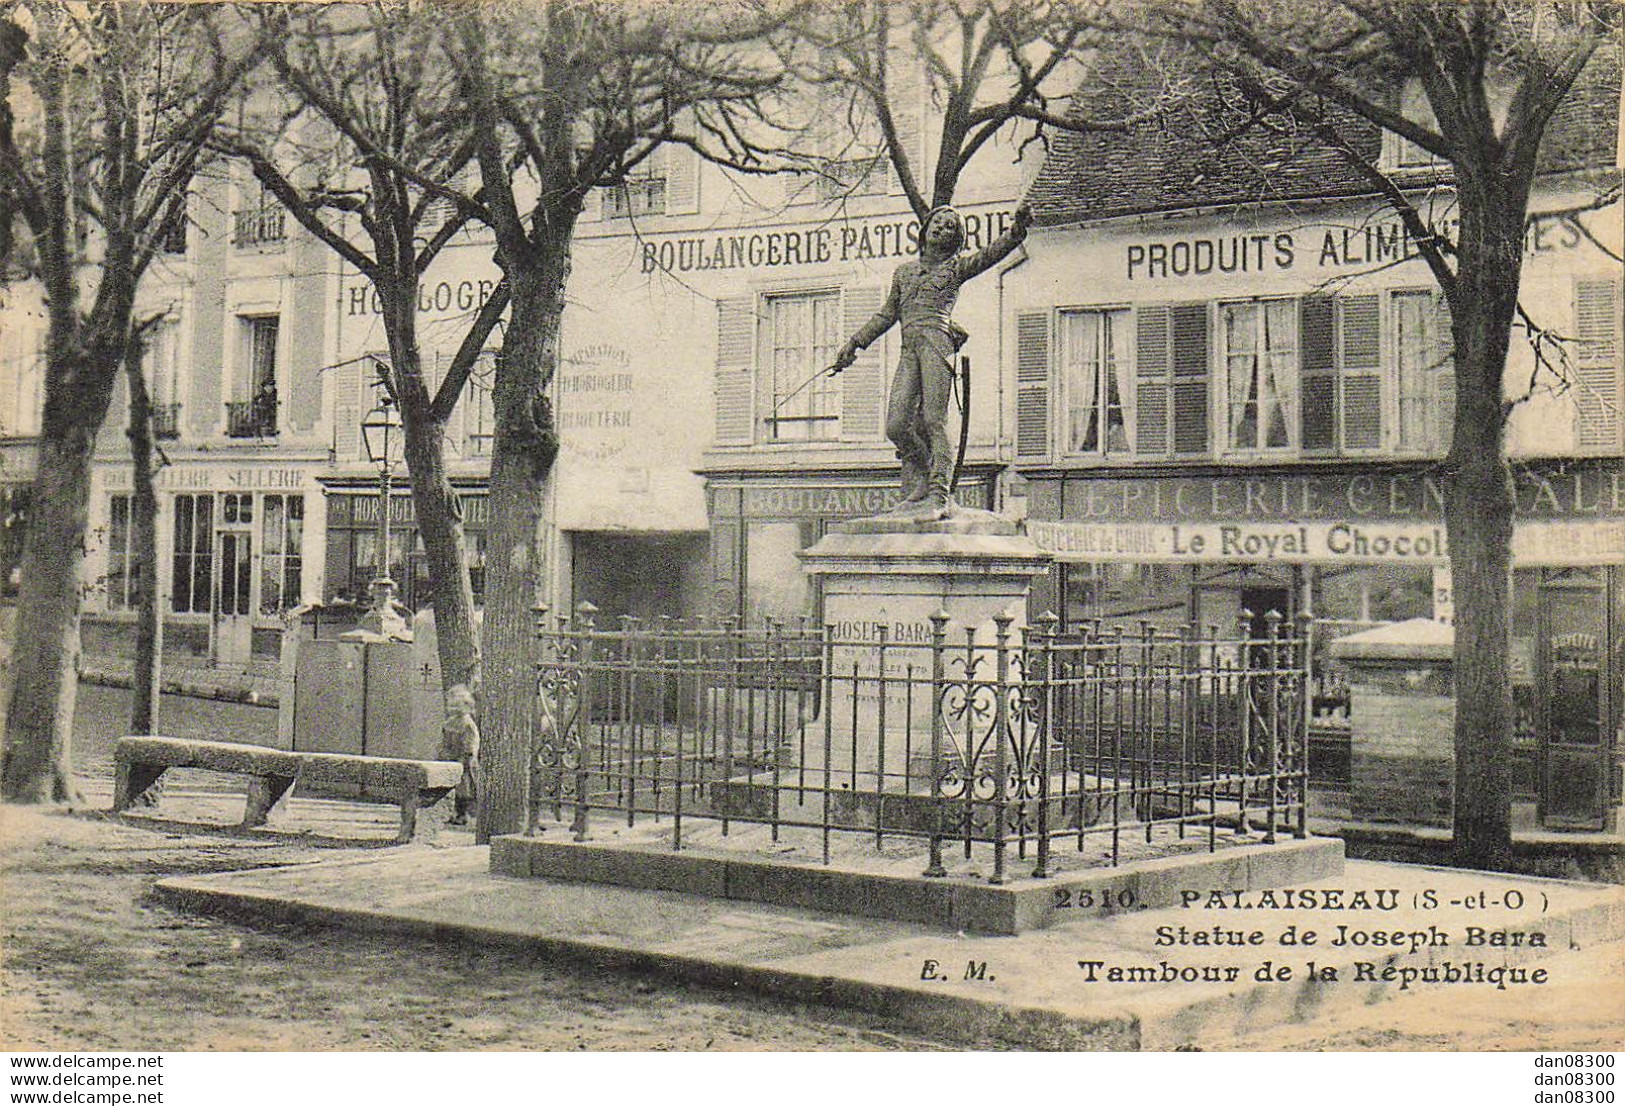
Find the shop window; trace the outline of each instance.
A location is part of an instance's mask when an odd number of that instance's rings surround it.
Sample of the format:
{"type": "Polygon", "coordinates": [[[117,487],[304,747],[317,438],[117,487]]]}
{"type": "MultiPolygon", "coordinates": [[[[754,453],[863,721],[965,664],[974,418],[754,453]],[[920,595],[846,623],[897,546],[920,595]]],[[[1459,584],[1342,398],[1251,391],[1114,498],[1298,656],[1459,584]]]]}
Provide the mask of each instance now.
{"type": "Polygon", "coordinates": [[[1060,351],[1066,408],[1066,443],[1068,451],[1075,454],[1122,455],[1131,452],[1134,435],[1134,370],[1130,345],[1130,313],[1127,309],[1068,311],[1060,316],[1060,351]]]}
{"type": "Polygon", "coordinates": [[[302,590],[302,548],[304,521],[304,497],[296,495],[268,495],[263,497],[262,510],[260,608],[261,614],[276,614],[299,604],[302,590]]]}
{"type": "Polygon", "coordinates": [[[482,532],[470,532],[465,530],[463,534],[464,555],[468,568],[474,603],[478,606],[483,606],[485,589],[486,549],[486,535],[482,532]]]}
{"type": "Polygon", "coordinates": [[[30,486],[0,488],[0,595],[16,596],[20,580],[20,566],[22,561],[30,486]]]}
{"type": "Polygon", "coordinates": [[[110,611],[130,610],[139,602],[139,564],[132,547],[133,538],[132,497],[127,495],[114,495],[110,499],[107,551],[107,571],[105,581],[106,608],[110,611]]]}
{"type": "Polygon", "coordinates": [[[1296,445],[1296,378],[1298,370],[1296,300],[1273,300],[1226,304],[1220,307],[1223,378],[1221,386],[1225,407],[1226,445],[1230,450],[1250,452],[1291,449],[1296,445]]]}
{"type": "Polygon", "coordinates": [[[1403,452],[1438,451],[1447,446],[1454,413],[1454,373],[1453,346],[1448,308],[1442,295],[1432,291],[1398,291],[1391,295],[1391,310],[1397,401],[1395,447],[1403,452]]]}
{"type": "Polygon", "coordinates": [[[211,594],[213,579],[212,541],[214,500],[212,494],[182,494],[175,497],[174,539],[172,557],[171,602],[172,610],[178,613],[208,613],[211,609],[211,594]]]}
{"type": "Polygon", "coordinates": [[[773,296],[767,299],[768,333],[767,339],[769,387],[772,403],[766,421],[770,441],[834,440],[840,436],[841,382],[820,371],[832,363],[840,338],[840,295],[834,290],[773,296]]]}
{"type": "Polygon", "coordinates": [[[1189,622],[1191,576],[1187,566],[1171,564],[1103,562],[1064,563],[1060,564],[1064,629],[1075,632],[1086,620],[1098,620],[1108,628],[1118,624],[1132,629],[1144,620],[1163,632],[1177,632],[1189,622]]]}
{"type": "Polygon", "coordinates": [[[769,619],[788,622],[814,614],[814,598],[809,576],[801,571],[797,553],[816,541],[815,524],[785,521],[749,523],[746,530],[745,575],[745,615],[747,623],[759,626],[769,619]]]}

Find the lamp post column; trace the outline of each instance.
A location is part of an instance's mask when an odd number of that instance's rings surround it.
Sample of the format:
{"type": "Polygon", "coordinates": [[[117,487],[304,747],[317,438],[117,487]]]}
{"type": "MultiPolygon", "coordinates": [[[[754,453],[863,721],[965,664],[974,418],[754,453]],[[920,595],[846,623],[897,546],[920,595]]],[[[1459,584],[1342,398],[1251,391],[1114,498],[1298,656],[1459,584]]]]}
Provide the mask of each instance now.
{"type": "Polygon", "coordinates": [[[393,636],[395,630],[405,629],[404,620],[396,609],[395,598],[396,583],[391,576],[390,556],[392,489],[392,466],[387,458],[380,467],[379,485],[380,496],[378,573],[372,583],[374,611],[379,623],[378,633],[393,636]]]}

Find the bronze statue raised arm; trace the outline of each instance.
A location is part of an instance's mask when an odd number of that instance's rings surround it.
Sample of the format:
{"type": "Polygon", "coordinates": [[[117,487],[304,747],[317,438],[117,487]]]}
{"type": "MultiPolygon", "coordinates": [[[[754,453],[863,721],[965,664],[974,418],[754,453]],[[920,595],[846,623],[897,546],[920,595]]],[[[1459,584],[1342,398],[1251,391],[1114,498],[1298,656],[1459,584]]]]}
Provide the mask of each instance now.
{"type": "Polygon", "coordinates": [[[952,357],[964,340],[964,332],[950,321],[960,287],[1007,256],[1025,239],[1032,215],[1025,203],[1016,210],[1013,228],[979,251],[961,256],[965,235],[962,218],[952,207],[937,207],[928,214],[921,230],[919,259],[906,262],[895,271],[887,299],[879,311],[841,346],[831,370],[836,373],[852,364],[858,350],[865,348],[896,323],[901,325],[901,352],[887,412],[887,432],[901,462],[903,500],[896,510],[926,520],[948,516],[952,455],[945,426],[953,378],[952,357]]]}

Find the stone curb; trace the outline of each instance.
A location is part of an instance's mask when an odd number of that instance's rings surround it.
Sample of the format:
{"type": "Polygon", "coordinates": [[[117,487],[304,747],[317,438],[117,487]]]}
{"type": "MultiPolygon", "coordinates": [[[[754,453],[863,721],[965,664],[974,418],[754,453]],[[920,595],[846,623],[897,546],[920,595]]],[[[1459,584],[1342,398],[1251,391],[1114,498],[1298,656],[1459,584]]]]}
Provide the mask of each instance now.
{"type": "Polygon", "coordinates": [[[1041,1009],[1017,1007],[961,995],[939,995],[872,982],[720,960],[612,946],[583,939],[526,934],[470,923],[451,923],[289,900],[278,895],[244,890],[220,891],[182,879],[161,881],[153,887],[156,897],[180,908],[240,919],[329,925],[361,932],[407,936],[441,943],[453,941],[476,947],[499,946],[530,951],[548,960],[619,972],[647,974],[723,991],[744,991],[784,1000],[852,1009],[896,1019],[901,1026],[951,1042],[973,1045],[991,1041],[1036,1050],[1075,1051],[1139,1050],[1141,1033],[1138,1019],[1126,1012],[1086,1019],[1041,1009]]]}
{"type": "MultiPolygon", "coordinates": [[[[178,679],[165,679],[160,682],[163,693],[223,702],[231,702],[276,709],[280,706],[280,694],[242,685],[226,685],[178,679]]],[[[133,676],[125,672],[95,668],[85,668],[79,675],[80,682],[97,686],[125,689],[133,688],[133,676]]]]}

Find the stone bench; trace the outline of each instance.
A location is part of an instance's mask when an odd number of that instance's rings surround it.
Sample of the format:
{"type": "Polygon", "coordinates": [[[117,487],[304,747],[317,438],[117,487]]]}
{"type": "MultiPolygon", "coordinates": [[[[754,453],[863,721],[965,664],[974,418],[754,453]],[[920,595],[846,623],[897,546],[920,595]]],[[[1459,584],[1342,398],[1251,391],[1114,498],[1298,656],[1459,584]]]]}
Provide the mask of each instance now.
{"type": "Polygon", "coordinates": [[[410,760],[345,754],[294,752],[252,745],[151,736],[120,738],[115,751],[114,813],[128,809],[171,768],[195,768],[250,777],[243,828],[264,825],[272,808],[298,779],[312,783],[357,785],[372,793],[387,796],[400,805],[401,817],[398,841],[409,842],[415,834],[417,812],[432,806],[457,786],[463,770],[458,762],[410,760]]]}

